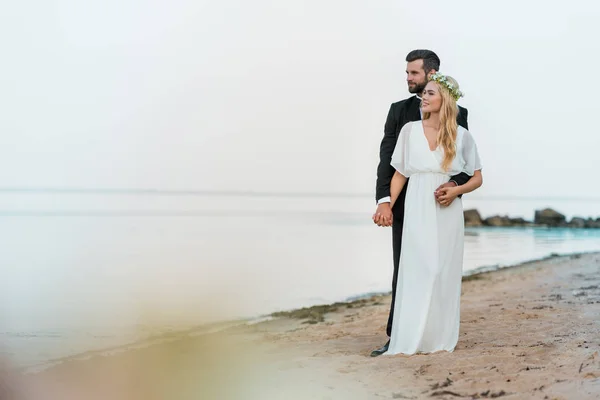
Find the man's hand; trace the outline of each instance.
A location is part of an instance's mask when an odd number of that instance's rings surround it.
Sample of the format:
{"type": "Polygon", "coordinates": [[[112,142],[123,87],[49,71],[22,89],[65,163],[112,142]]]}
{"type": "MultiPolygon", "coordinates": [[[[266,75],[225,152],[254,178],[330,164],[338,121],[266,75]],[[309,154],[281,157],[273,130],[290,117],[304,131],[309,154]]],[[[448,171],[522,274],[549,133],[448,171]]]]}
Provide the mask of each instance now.
{"type": "Polygon", "coordinates": [[[388,227],[392,225],[393,216],[390,202],[385,202],[387,203],[382,203],[378,205],[375,213],[372,217],[374,223],[381,227],[388,227]]]}
{"type": "Polygon", "coordinates": [[[460,193],[458,187],[452,182],[448,182],[448,183],[441,185],[434,193],[436,200],[440,205],[444,206],[448,206],[457,198],[460,193]]]}

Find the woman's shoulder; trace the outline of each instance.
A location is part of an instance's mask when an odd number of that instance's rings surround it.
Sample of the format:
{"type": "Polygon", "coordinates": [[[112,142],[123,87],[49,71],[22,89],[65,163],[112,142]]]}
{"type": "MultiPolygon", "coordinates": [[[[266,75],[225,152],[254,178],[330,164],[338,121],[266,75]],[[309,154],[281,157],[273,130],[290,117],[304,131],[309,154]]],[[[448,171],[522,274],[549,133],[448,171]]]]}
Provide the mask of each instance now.
{"type": "Polygon", "coordinates": [[[460,148],[469,147],[475,142],[475,140],[469,130],[468,130],[461,126],[458,126],[457,133],[457,141],[456,139],[457,144],[460,148]]]}
{"type": "Polygon", "coordinates": [[[458,124],[457,131],[457,138],[461,138],[460,139],[467,137],[471,137],[471,133],[465,128],[459,125],[458,124]]]}
{"type": "Polygon", "coordinates": [[[423,126],[423,122],[422,120],[418,120],[416,121],[411,121],[406,124],[407,125],[408,125],[411,130],[415,128],[421,127],[423,126]]]}
{"type": "Polygon", "coordinates": [[[422,123],[422,121],[409,121],[404,124],[401,130],[401,132],[410,133],[408,132],[412,131],[415,126],[422,123]]]}

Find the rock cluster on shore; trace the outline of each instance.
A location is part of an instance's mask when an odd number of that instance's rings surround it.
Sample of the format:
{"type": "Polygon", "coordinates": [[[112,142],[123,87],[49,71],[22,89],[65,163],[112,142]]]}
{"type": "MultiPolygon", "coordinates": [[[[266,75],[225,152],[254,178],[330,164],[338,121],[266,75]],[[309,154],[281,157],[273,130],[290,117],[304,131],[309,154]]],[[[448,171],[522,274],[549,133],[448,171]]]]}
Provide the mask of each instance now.
{"type": "Polygon", "coordinates": [[[536,227],[569,228],[593,228],[600,229],[600,218],[595,219],[591,218],[574,217],[567,222],[566,217],[555,210],[547,208],[542,210],[535,210],[534,221],[528,221],[522,218],[511,218],[507,216],[494,216],[483,219],[478,211],[474,209],[466,210],[464,212],[465,226],[470,227],[481,227],[485,226],[496,227],[536,227]]]}

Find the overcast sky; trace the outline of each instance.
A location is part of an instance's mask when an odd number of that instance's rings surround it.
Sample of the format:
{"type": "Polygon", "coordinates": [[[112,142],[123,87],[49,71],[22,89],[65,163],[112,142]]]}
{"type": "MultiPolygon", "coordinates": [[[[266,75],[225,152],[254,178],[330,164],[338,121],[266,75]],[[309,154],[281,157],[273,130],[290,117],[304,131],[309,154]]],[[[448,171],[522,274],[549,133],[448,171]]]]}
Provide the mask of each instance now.
{"type": "Polygon", "coordinates": [[[469,125],[481,151],[485,183],[480,195],[600,197],[597,181],[600,141],[597,116],[600,111],[600,81],[597,76],[600,6],[597,2],[576,0],[553,5],[545,1],[508,0],[499,2],[435,0],[426,2],[329,0],[244,1],[148,0],[23,0],[5,3],[0,14],[0,42],[3,54],[0,81],[0,187],[86,187],[374,193],[378,149],[389,104],[407,97],[404,56],[413,48],[431,48],[442,58],[442,72],[455,76],[466,95],[460,103],[469,109],[469,125]]]}

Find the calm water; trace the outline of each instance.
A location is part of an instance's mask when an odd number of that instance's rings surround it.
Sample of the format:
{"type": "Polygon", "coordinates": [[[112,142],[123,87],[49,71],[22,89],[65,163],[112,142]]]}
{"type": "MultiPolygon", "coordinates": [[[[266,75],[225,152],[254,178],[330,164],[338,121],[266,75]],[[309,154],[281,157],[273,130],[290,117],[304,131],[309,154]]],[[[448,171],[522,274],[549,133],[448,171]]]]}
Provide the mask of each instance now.
{"type": "MultiPolygon", "coordinates": [[[[340,300],[365,293],[389,291],[392,271],[390,230],[374,226],[369,219],[374,204],[371,198],[201,196],[66,194],[6,194],[0,196],[0,237],[3,247],[0,257],[0,345],[19,365],[32,365],[56,358],[131,342],[157,333],[188,328],[210,321],[256,316],[278,310],[340,300]]],[[[490,229],[468,229],[465,248],[465,271],[482,266],[509,265],[550,254],[600,250],[600,230],[490,229]]],[[[585,201],[535,205],[535,200],[473,200],[465,203],[465,208],[479,208],[485,216],[496,213],[532,217],[534,208],[551,206],[568,215],[594,216],[595,202],[585,201]]]]}

